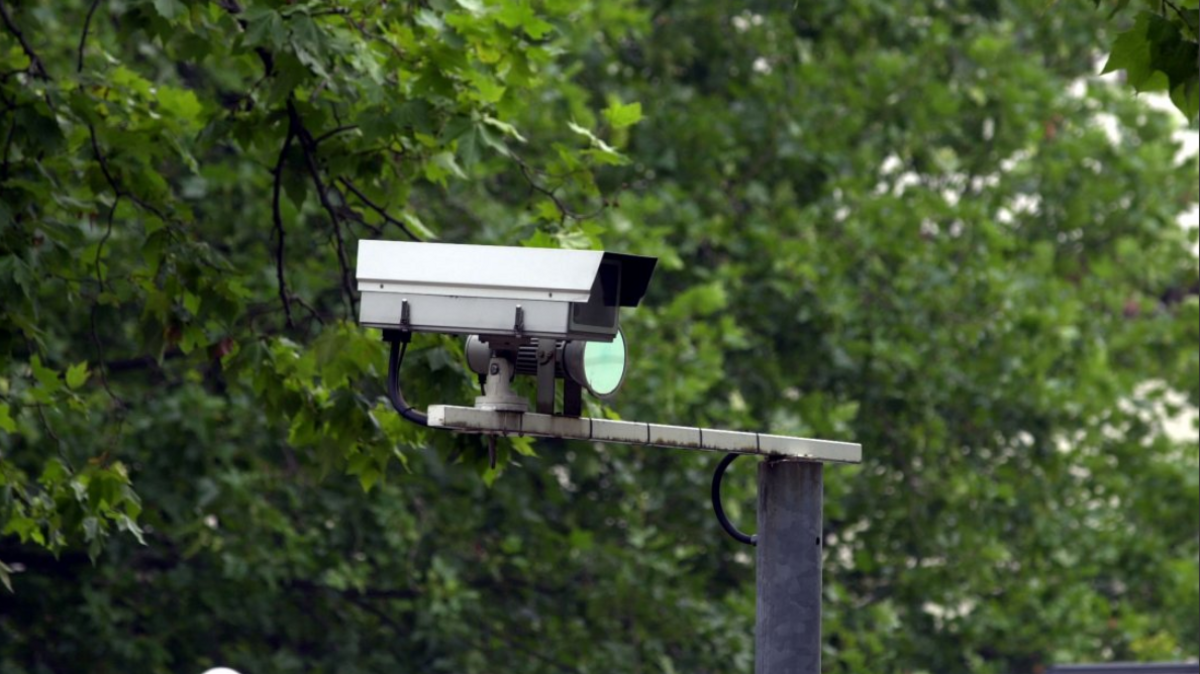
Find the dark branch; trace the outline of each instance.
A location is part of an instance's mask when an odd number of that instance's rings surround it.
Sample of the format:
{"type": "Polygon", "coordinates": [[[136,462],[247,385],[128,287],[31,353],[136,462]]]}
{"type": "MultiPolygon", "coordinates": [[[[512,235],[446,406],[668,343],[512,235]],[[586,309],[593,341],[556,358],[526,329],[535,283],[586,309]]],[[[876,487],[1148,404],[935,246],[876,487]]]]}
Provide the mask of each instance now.
{"type": "Polygon", "coordinates": [[[161,211],[120,186],[109,166],[106,155],[102,152],[98,143],[95,126],[89,123],[88,127],[91,145],[97,161],[106,180],[116,197],[126,197],[141,208],[153,214],[165,223],[169,222],[161,211]]]}
{"type": "Polygon", "coordinates": [[[325,325],[325,321],[318,311],[302,298],[298,296],[292,296],[291,299],[308,312],[312,318],[322,325],[325,325]]]}
{"type": "Polygon", "coordinates": [[[97,300],[93,302],[90,312],[90,331],[97,357],[97,370],[100,380],[102,386],[112,400],[116,403],[119,408],[123,408],[128,407],[123,399],[116,395],[110,386],[108,379],[103,346],[98,334],[96,317],[99,304],[97,300]]]}
{"type": "Polygon", "coordinates": [[[370,232],[372,236],[379,237],[383,235],[383,228],[367,222],[360,213],[348,206],[344,206],[341,211],[346,219],[351,223],[360,225],[370,232]]]}
{"type": "Polygon", "coordinates": [[[324,141],[338,134],[349,131],[355,130],[359,128],[357,125],[342,125],[328,131],[313,139],[314,144],[318,145],[324,141]]]}
{"type": "Polygon", "coordinates": [[[87,13],[79,42],[77,54],[77,73],[82,71],[84,64],[84,53],[91,22],[94,14],[101,0],[93,0],[87,13]]]}
{"type": "Polygon", "coordinates": [[[315,157],[316,147],[315,141],[305,126],[293,99],[288,99],[287,106],[289,116],[301,145],[307,167],[316,189],[319,201],[331,220],[336,248],[341,274],[341,286],[352,315],[358,313],[351,280],[351,272],[346,253],[340,218],[338,210],[329,200],[329,190],[323,179],[315,157]]]}
{"type": "Polygon", "coordinates": [[[340,177],[339,181],[344,186],[369,208],[382,217],[385,221],[398,227],[413,241],[421,241],[421,239],[410,230],[405,223],[391,216],[385,208],[375,203],[368,197],[348,179],[340,177]]]}
{"type": "Polygon", "coordinates": [[[34,76],[46,81],[51,79],[48,74],[41,59],[26,39],[19,27],[15,24],[4,0],[0,0],[0,17],[8,31],[15,37],[30,61],[28,71],[34,76]]]}
{"type": "Polygon", "coordinates": [[[341,278],[343,291],[349,302],[351,314],[351,319],[357,312],[356,303],[354,297],[353,290],[353,286],[350,280],[352,276],[346,252],[345,243],[340,223],[336,216],[331,213],[331,218],[333,222],[336,246],[336,250],[341,270],[341,278]]]}
{"type": "Polygon", "coordinates": [[[608,203],[603,203],[598,209],[590,213],[579,213],[571,209],[557,194],[559,187],[549,188],[540,184],[533,175],[536,171],[522,159],[514,154],[513,159],[518,165],[524,177],[530,185],[530,189],[545,196],[551,200],[560,213],[560,222],[564,223],[568,219],[579,221],[596,217],[606,209],[608,203]]]}
{"type": "Polygon", "coordinates": [[[1185,26],[1192,25],[1188,18],[1182,11],[1179,6],[1169,0],[1163,0],[1165,5],[1170,7],[1178,16],[1185,26]]]}
{"type": "Polygon", "coordinates": [[[98,242],[95,261],[95,269],[97,282],[101,291],[105,291],[105,284],[101,264],[104,247],[111,236],[113,227],[114,217],[121,198],[118,193],[108,213],[106,230],[100,241],[98,242]]]}
{"type": "MultiPolygon", "coordinates": [[[[161,359],[150,356],[139,356],[131,358],[114,360],[101,363],[109,374],[159,368],[161,359]]],[[[164,352],[161,357],[162,362],[182,357],[186,355],[178,348],[172,348],[164,352]]]]}
{"type": "Polygon", "coordinates": [[[275,253],[277,283],[279,296],[285,315],[286,324],[289,329],[294,327],[289,294],[287,290],[285,274],[285,231],[281,211],[281,192],[283,171],[287,152],[295,135],[293,123],[289,121],[288,128],[273,171],[272,220],[277,243],[275,253]]]}

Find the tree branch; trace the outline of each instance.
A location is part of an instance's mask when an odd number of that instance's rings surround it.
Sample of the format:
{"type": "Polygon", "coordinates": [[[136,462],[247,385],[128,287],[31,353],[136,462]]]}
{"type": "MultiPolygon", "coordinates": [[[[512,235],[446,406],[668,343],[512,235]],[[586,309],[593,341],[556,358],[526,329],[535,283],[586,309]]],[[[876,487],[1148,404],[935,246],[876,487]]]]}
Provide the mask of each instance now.
{"type": "Polygon", "coordinates": [[[322,325],[326,324],[324,319],[317,310],[301,297],[297,296],[292,296],[291,299],[308,312],[312,318],[322,325]]]}
{"type": "Polygon", "coordinates": [[[367,229],[373,236],[377,237],[382,236],[383,228],[369,223],[363,218],[361,214],[348,206],[344,206],[342,212],[349,221],[353,224],[357,224],[367,229]]]}
{"type": "Polygon", "coordinates": [[[322,177],[315,156],[316,146],[313,138],[305,126],[293,99],[289,99],[287,103],[289,118],[294,126],[296,134],[300,141],[307,167],[316,189],[319,201],[331,220],[336,248],[341,274],[341,286],[352,315],[358,313],[351,280],[351,272],[345,250],[345,245],[338,211],[329,200],[328,189],[322,177]]]}
{"type": "MultiPolygon", "coordinates": [[[[124,359],[120,359],[101,363],[110,374],[115,373],[126,372],[160,367],[159,359],[148,355],[124,359]]],[[[185,356],[179,348],[173,348],[164,352],[160,357],[164,361],[176,359],[185,356]]]]}
{"type": "Polygon", "coordinates": [[[16,38],[22,49],[30,61],[28,71],[34,76],[46,81],[51,79],[48,74],[41,59],[26,39],[19,27],[15,24],[4,0],[0,0],[0,17],[8,31],[16,38]]]}
{"type": "Polygon", "coordinates": [[[93,301],[90,313],[90,332],[96,352],[97,358],[97,370],[100,380],[102,386],[112,400],[121,408],[127,407],[126,403],[123,399],[116,395],[110,386],[107,375],[107,367],[105,363],[105,356],[103,346],[98,334],[96,317],[97,311],[99,305],[97,301],[93,301]]]}
{"type": "Polygon", "coordinates": [[[369,208],[382,217],[385,221],[398,227],[413,241],[421,241],[421,239],[411,231],[405,223],[391,216],[385,208],[375,203],[368,197],[352,182],[348,179],[344,178],[339,178],[339,182],[344,186],[369,208]]]}
{"type": "Polygon", "coordinates": [[[277,161],[273,169],[272,220],[277,243],[275,252],[276,272],[278,293],[285,315],[286,324],[289,329],[294,327],[289,294],[287,290],[285,274],[285,231],[281,211],[281,196],[282,178],[287,152],[292,142],[295,132],[293,122],[289,120],[286,136],[279,153],[277,161]]]}
{"type": "Polygon", "coordinates": [[[568,219],[579,221],[594,218],[603,212],[608,207],[605,201],[598,209],[590,213],[578,213],[571,209],[557,194],[559,187],[548,188],[538,183],[532,174],[536,171],[519,157],[513,154],[513,159],[518,165],[522,174],[529,184],[532,190],[545,196],[551,200],[560,213],[560,223],[564,223],[568,219]]]}
{"type": "Polygon", "coordinates": [[[1191,24],[1178,5],[1177,5],[1169,0],[1163,0],[1164,4],[1172,9],[1178,16],[1185,26],[1190,26],[1191,24]]]}
{"type": "Polygon", "coordinates": [[[167,219],[161,211],[120,186],[111,170],[106,156],[101,150],[98,143],[95,126],[89,123],[88,128],[92,148],[103,175],[117,198],[126,197],[141,208],[155,215],[165,224],[169,224],[167,219]]]}
{"type": "Polygon", "coordinates": [[[104,247],[112,233],[114,217],[121,198],[118,193],[109,211],[105,233],[98,243],[94,264],[96,275],[96,280],[102,293],[105,289],[105,285],[104,278],[101,266],[101,259],[104,247]]]}
{"type": "Polygon", "coordinates": [[[324,141],[336,135],[341,133],[358,129],[358,125],[351,124],[338,126],[314,138],[314,145],[318,145],[324,141]]]}
{"type": "Polygon", "coordinates": [[[90,6],[86,16],[79,43],[77,53],[77,73],[82,71],[84,64],[84,52],[91,22],[94,14],[101,0],[93,0],[90,6]]]}

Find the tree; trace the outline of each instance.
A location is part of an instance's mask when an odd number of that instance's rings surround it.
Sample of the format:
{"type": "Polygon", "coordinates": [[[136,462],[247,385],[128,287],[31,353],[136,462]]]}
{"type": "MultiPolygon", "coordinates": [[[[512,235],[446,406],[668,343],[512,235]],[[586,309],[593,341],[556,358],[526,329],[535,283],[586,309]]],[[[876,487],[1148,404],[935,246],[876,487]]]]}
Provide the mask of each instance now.
{"type": "MultiPolygon", "coordinates": [[[[377,334],[355,328],[351,266],[357,237],[607,247],[660,256],[662,266],[643,307],[624,318],[635,360],[616,410],[627,417],[770,430],[863,441],[867,463],[826,471],[828,671],[1019,672],[1066,660],[1197,656],[1197,443],[1166,436],[1156,407],[1197,405],[1197,266],[1174,216],[1196,202],[1196,163],[1175,165],[1172,121],[1101,83],[1076,96],[1065,85],[1084,74],[1105,18],[1085,8],[1046,13],[1040,3],[821,2],[782,7],[707,2],[205,3],[37,3],[3,0],[3,298],[0,556],[14,590],[0,605],[0,670],[185,671],[219,663],[250,671],[747,671],[752,658],[753,556],[722,538],[705,504],[714,457],[556,442],[502,444],[499,468],[489,471],[481,442],[404,425],[382,401],[383,348],[377,334]],[[1089,122],[1101,109],[1117,118],[1113,136],[1089,122]]],[[[405,390],[416,403],[469,400],[475,384],[454,341],[419,337],[405,367],[405,390]]],[[[736,467],[727,481],[734,518],[750,517],[751,481],[736,467]]]]}

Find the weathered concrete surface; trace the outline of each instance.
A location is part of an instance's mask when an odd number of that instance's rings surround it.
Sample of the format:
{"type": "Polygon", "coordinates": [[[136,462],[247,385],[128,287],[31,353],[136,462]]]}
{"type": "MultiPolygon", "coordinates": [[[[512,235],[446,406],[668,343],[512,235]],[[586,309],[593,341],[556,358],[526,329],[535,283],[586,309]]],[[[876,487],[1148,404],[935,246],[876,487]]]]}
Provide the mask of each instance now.
{"type": "Polygon", "coordinates": [[[432,405],[427,409],[429,426],[462,432],[517,436],[544,436],[605,442],[626,443],[682,449],[783,457],[835,463],[860,463],[862,459],[861,445],[854,443],[705,428],[589,418],[575,418],[543,414],[491,411],[468,407],[432,405]]]}

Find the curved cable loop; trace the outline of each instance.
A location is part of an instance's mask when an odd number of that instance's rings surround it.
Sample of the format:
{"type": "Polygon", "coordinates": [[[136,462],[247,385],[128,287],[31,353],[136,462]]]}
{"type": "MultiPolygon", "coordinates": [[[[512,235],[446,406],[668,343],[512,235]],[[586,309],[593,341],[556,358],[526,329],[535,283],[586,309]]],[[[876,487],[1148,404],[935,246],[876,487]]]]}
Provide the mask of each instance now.
{"type": "Polygon", "coordinates": [[[728,466],[741,455],[732,453],[724,456],[718,465],[713,478],[711,492],[714,512],[721,526],[727,534],[739,542],[752,546],[757,546],[758,534],[747,535],[736,528],[730,521],[726,515],[721,500],[721,484],[725,472],[728,466]]]}
{"type": "Polygon", "coordinates": [[[408,344],[408,339],[390,340],[390,349],[388,370],[387,389],[389,400],[396,411],[405,419],[413,423],[424,426],[428,426],[428,418],[426,414],[415,409],[407,403],[400,388],[399,373],[408,344]]]}

